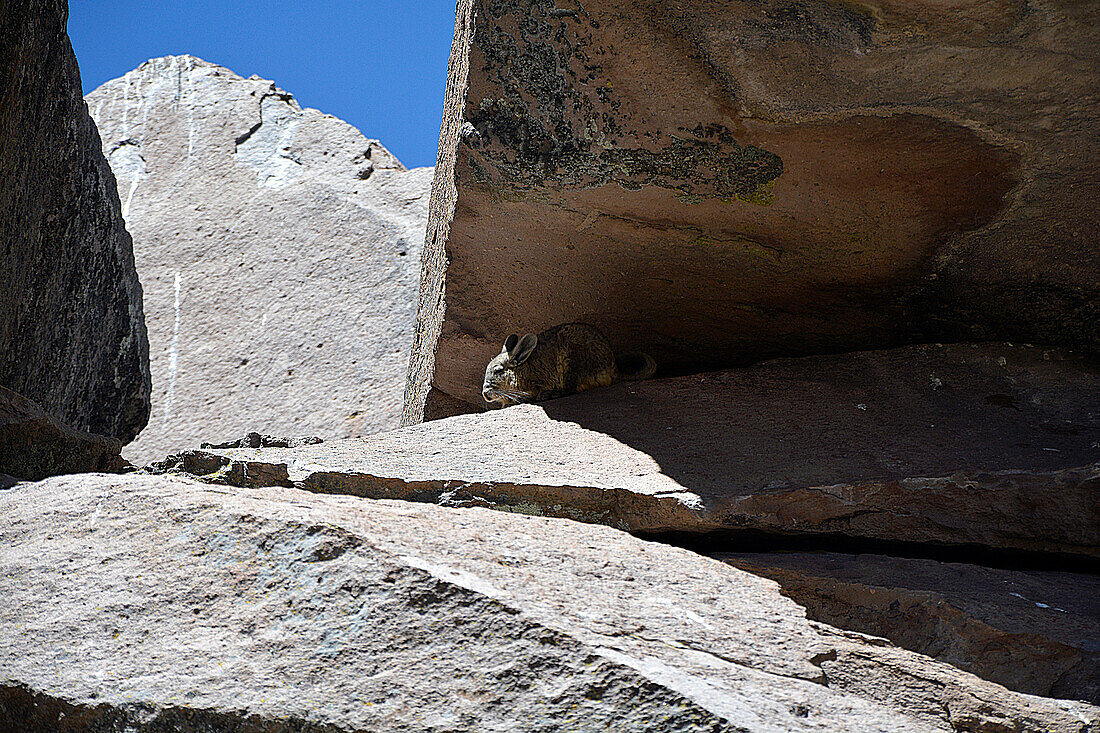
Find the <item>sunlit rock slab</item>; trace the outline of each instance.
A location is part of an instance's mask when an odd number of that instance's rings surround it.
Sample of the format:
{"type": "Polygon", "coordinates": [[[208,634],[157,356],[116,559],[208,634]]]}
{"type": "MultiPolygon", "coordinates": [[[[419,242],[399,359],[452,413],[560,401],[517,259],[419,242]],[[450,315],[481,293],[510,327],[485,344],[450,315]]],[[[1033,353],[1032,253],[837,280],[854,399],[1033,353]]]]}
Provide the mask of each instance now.
{"type": "Polygon", "coordinates": [[[1089,706],[1020,695],[889,643],[806,620],[802,608],[779,595],[777,584],[685,550],[641,541],[608,527],[494,512],[311,494],[293,489],[222,489],[177,477],[87,475],[52,479],[0,492],[0,704],[0,725],[27,731],[98,730],[107,725],[169,731],[182,720],[214,727],[246,726],[249,730],[496,730],[811,731],[940,731],[955,730],[1084,731],[1100,723],[1100,710],[1089,706]]]}
{"type": "Polygon", "coordinates": [[[317,491],[501,508],[599,522],[636,532],[762,532],[775,535],[819,535],[859,540],[960,545],[1100,556],[1100,370],[1086,360],[1059,351],[999,344],[907,347],[893,350],[773,361],[745,369],[618,385],[549,402],[439,420],[363,439],[291,448],[207,450],[178,455],[159,465],[158,470],[180,470],[209,480],[248,486],[295,485],[317,491]]]}

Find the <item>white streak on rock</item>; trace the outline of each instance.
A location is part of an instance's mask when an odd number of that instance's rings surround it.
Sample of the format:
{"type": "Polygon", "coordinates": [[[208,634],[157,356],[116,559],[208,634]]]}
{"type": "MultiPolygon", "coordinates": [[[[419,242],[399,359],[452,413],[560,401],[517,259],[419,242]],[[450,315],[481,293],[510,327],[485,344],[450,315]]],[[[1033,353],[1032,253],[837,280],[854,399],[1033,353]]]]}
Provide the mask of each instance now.
{"type": "Polygon", "coordinates": [[[432,562],[423,558],[411,555],[402,555],[401,559],[410,566],[422,570],[439,579],[497,600],[505,600],[510,596],[485,579],[460,569],[432,562]]]}
{"type": "Polygon", "coordinates": [[[89,527],[94,528],[98,520],[101,515],[101,511],[103,498],[102,495],[100,499],[97,503],[94,511],[90,517],[89,522],[89,527]]]}
{"type": "Polygon", "coordinates": [[[128,139],[111,152],[109,159],[110,164],[118,179],[129,178],[129,189],[121,211],[123,218],[128,220],[130,207],[139,184],[147,176],[147,167],[139,145],[132,140],[128,139]]]}
{"type": "Polygon", "coordinates": [[[676,605],[672,600],[664,598],[653,598],[654,603],[665,606],[678,613],[684,617],[709,630],[713,630],[714,626],[701,616],[690,610],[676,605]]]}
{"type": "Polygon", "coordinates": [[[191,85],[192,85],[191,74],[193,67],[189,64],[187,76],[187,85],[186,96],[183,103],[185,104],[187,109],[188,129],[188,152],[187,157],[189,161],[192,157],[194,152],[195,125],[194,116],[194,107],[191,101],[192,92],[191,85]]]}
{"type": "Polygon", "coordinates": [[[122,207],[121,213],[124,220],[128,218],[130,206],[132,202],[135,192],[139,184],[140,180],[136,175],[131,181],[128,193],[127,198],[122,207]]]}
{"type": "Polygon", "coordinates": [[[133,72],[127,72],[123,78],[123,93],[122,116],[121,126],[124,134],[128,131],[129,92],[129,83],[130,77],[133,72]]]}
{"type": "Polygon", "coordinates": [[[176,272],[174,282],[174,319],[173,336],[169,350],[169,384],[165,399],[163,423],[167,426],[169,419],[174,395],[178,364],[178,354],[180,319],[180,294],[181,282],[180,273],[176,272]]]}

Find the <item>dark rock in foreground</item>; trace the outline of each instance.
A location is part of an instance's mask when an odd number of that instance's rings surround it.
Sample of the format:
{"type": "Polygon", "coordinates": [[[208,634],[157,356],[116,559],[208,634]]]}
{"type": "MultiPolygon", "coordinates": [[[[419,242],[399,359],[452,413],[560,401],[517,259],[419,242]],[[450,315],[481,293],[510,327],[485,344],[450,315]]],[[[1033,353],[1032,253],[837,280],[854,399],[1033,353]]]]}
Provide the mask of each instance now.
{"type": "Polygon", "coordinates": [[[0,386],[0,474],[6,474],[19,479],[35,481],[54,475],[87,472],[117,472],[134,468],[119,455],[123,444],[117,439],[75,430],[59,422],[32,402],[0,386]]]}
{"type": "Polygon", "coordinates": [[[829,553],[743,553],[717,556],[737,567],[778,581],[782,593],[806,608],[809,618],[843,628],[889,639],[900,647],[923,653],[1015,690],[1050,697],[1085,700],[1100,705],[1100,578],[1094,575],[1030,570],[1006,570],[973,565],[871,555],[848,555],[829,553]]]}
{"type": "Polygon", "coordinates": [[[988,344],[908,347],[894,350],[774,361],[746,369],[619,385],[541,404],[449,418],[363,439],[289,449],[197,451],[179,455],[162,465],[215,481],[245,486],[292,485],[316,491],[497,508],[598,522],[636,532],[759,532],[785,536],[810,536],[1050,552],[1100,558],[1100,371],[1090,363],[1058,351],[988,344]]]}
{"type": "Polygon", "coordinates": [[[291,489],[226,490],[172,477],[85,475],[51,479],[0,494],[0,728],[53,732],[61,722],[72,732],[136,725],[147,731],[177,730],[180,723],[259,731],[454,730],[847,731],[1027,731],[1082,733],[1100,724],[1100,710],[1087,705],[1021,695],[883,641],[806,620],[802,608],[779,595],[776,584],[682,549],[644,542],[610,528],[495,512],[315,495],[291,489]]]}
{"type": "Polygon", "coordinates": [[[113,175],[101,151],[100,138],[83,102],[78,66],[66,33],[67,7],[65,0],[22,0],[0,4],[0,342],[0,384],[32,400],[56,418],[78,429],[130,441],[146,424],[151,406],[148,343],[142,308],[142,293],[135,268],[131,239],[124,227],[113,175]]]}

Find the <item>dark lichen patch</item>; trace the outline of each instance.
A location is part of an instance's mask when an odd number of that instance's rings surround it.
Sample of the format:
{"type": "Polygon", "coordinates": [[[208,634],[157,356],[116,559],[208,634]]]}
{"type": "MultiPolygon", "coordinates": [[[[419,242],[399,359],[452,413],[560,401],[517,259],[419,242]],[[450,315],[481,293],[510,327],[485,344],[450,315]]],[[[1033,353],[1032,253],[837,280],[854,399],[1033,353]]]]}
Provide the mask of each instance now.
{"type": "Polygon", "coordinates": [[[771,202],[771,185],[783,172],[783,160],[773,152],[751,145],[738,145],[728,129],[714,125],[689,137],[666,136],[667,143],[657,149],[603,146],[591,139],[573,135],[567,124],[559,119],[557,128],[549,128],[544,120],[532,116],[527,105],[499,99],[483,99],[471,121],[478,130],[479,148],[469,156],[470,168],[475,171],[475,182],[484,189],[502,186],[525,188],[550,185],[570,188],[602,186],[612,182],[631,190],[654,186],[676,190],[687,196],[736,200],[765,205],[771,202]]]}
{"type": "Polygon", "coordinates": [[[733,136],[731,131],[725,126],[713,123],[707,124],[698,123],[695,128],[688,130],[681,128],[681,132],[688,132],[701,140],[715,140],[724,145],[735,145],[736,141],[733,136]]]}
{"type": "Polygon", "coordinates": [[[628,189],[655,186],[678,190],[686,194],[694,194],[723,199],[736,199],[757,203],[763,203],[760,193],[783,172],[783,164],[779,156],[756,146],[722,145],[706,141],[673,139],[672,143],[655,152],[644,149],[612,149],[602,151],[597,158],[606,170],[600,183],[612,181],[628,189]]]}
{"type": "Polygon", "coordinates": [[[504,197],[511,191],[547,186],[567,188],[594,187],[615,183],[633,191],[649,185],[676,190],[685,195],[770,204],[770,184],[784,171],[780,156],[755,146],[740,146],[729,129],[719,124],[698,124],[696,128],[650,132],[644,145],[638,134],[623,129],[625,111],[602,59],[613,57],[613,48],[592,33],[599,25],[579,4],[559,6],[554,0],[485,0],[483,13],[493,21],[478,24],[473,41],[485,59],[482,69],[488,88],[483,98],[471,101],[466,115],[476,134],[463,137],[468,166],[478,187],[504,197]]]}
{"type": "Polygon", "coordinates": [[[743,4],[753,9],[740,19],[721,4],[703,4],[667,10],[659,20],[677,34],[696,43],[701,42],[707,29],[719,24],[724,25],[732,42],[742,48],[760,48],[787,43],[830,48],[853,52],[862,52],[873,45],[880,14],[869,0],[748,0],[743,4]]]}
{"type": "Polygon", "coordinates": [[[761,14],[770,22],[768,30],[773,37],[785,37],[805,43],[854,50],[871,45],[875,22],[873,14],[867,9],[855,5],[796,2],[776,3],[761,14]]]}

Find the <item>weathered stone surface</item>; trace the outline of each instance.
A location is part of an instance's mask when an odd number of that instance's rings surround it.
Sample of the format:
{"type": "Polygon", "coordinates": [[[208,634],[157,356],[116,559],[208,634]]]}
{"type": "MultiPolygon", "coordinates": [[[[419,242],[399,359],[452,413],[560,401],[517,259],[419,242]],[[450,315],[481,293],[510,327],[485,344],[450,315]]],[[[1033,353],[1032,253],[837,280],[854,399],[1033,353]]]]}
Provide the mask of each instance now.
{"type": "Polygon", "coordinates": [[[1080,699],[1100,704],[1100,578],[1094,575],[1028,570],[1008,570],[964,564],[863,554],[809,553],[743,553],[716,556],[742,569],[778,581],[783,594],[805,607],[810,618],[843,628],[889,639],[899,646],[922,653],[1018,691],[1050,697],[1080,699]]]}
{"type": "Polygon", "coordinates": [[[206,443],[201,444],[199,448],[210,448],[219,449],[230,448],[295,447],[323,443],[322,439],[315,436],[289,437],[283,437],[264,435],[254,432],[250,432],[241,438],[216,444],[206,443]]]}
{"type": "Polygon", "coordinates": [[[121,217],[114,179],[101,151],[100,138],[83,102],[78,66],[66,32],[68,9],[66,0],[24,0],[0,4],[0,384],[35,402],[56,418],[76,428],[130,441],[147,422],[150,405],[148,344],[142,309],[142,295],[133,259],[132,244],[121,217]]]}
{"type": "Polygon", "coordinates": [[[409,353],[431,169],[408,170],[380,144],[335,117],[299,107],[289,93],[258,77],[244,79],[229,70],[189,56],[158,58],[92,92],[87,98],[115,174],[144,287],[151,344],[154,404],[150,425],[125,452],[133,460],[148,463],[171,450],[238,437],[250,430],[280,435],[356,436],[398,426],[409,353]]]}
{"type": "Polygon", "coordinates": [[[60,474],[101,471],[115,472],[134,468],[119,455],[123,444],[118,439],[79,431],[59,422],[31,401],[0,386],[0,473],[26,480],[37,480],[60,474]]]}
{"type": "Polygon", "coordinates": [[[70,731],[140,724],[148,731],[175,730],[179,722],[253,730],[499,730],[810,731],[1087,731],[1100,725],[1100,710],[1088,705],[1021,695],[880,640],[807,621],[802,608],[779,595],[776,584],[688,551],[638,540],[610,528],[493,512],[312,495],[291,489],[222,491],[178,478],[84,475],[22,485],[0,495],[0,590],[8,601],[0,606],[0,726],[18,720],[26,731],[55,730],[61,712],[70,731]]]}
{"type": "Polygon", "coordinates": [[[779,535],[831,535],[862,539],[980,546],[1100,556],[1100,369],[1059,351],[989,344],[909,347],[886,351],[779,360],[740,370],[618,385],[558,400],[431,422],[368,438],[292,449],[212,450],[182,455],[165,464],[211,480],[249,486],[293,484],[318,491],[495,507],[600,522],[637,532],[762,531],[779,535]]]}
{"type": "Polygon", "coordinates": [[[883,347],[930,340],[1006,340],[1100,349],[1100,180],[1093,174],[1100,143],[1096,90],[1100,65],[1100,10],[1095,4],[1042,0],[1024,5],[996,0],[967,3],[837,2],[743,2],[599,0],[565,8],[553,0],[462,0],[458,15],[424,263],[417,341],[406,396],[406,422],[421,420],[429,387],[469,405],[438,400],[431,413],[482,408],[477,392],[483,368],[507,335],[572,321],[593,322],[621,349],[648,351],[666,374],[695,373],[772,357],[883,347]]]}

